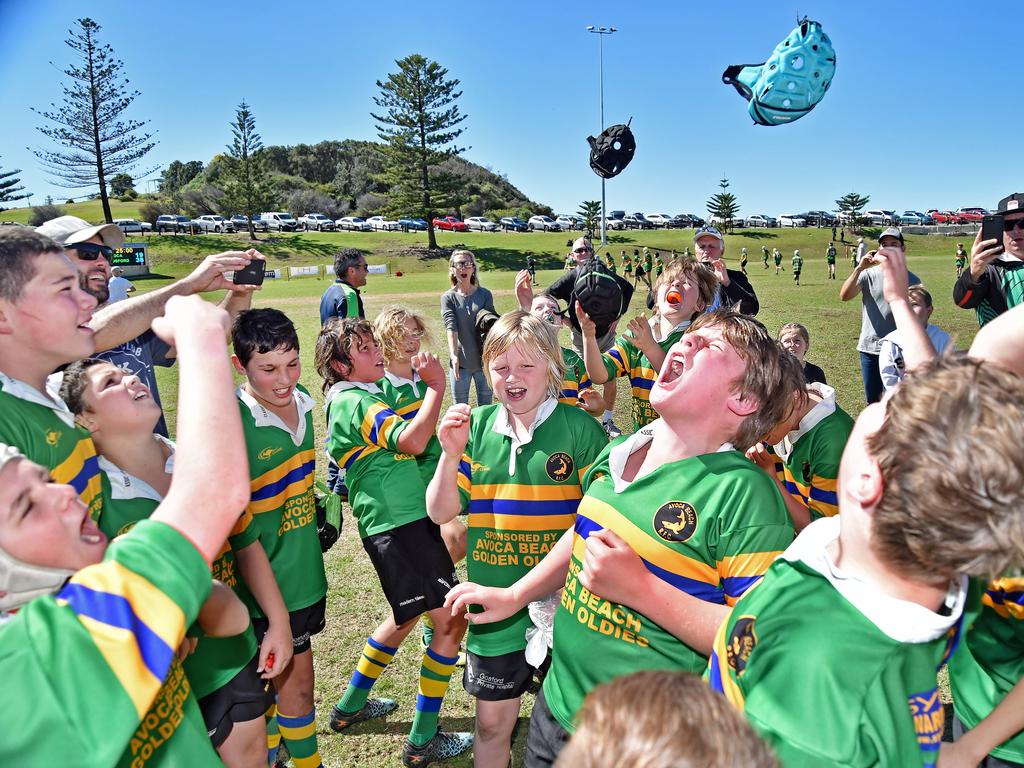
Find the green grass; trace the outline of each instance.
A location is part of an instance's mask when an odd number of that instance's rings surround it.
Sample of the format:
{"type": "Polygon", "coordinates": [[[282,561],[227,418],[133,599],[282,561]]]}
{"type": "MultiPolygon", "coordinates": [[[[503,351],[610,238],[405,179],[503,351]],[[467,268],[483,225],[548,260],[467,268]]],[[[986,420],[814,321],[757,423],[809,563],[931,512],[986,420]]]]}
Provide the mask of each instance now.
{"type": "MultiPolygon", "coordinates": [[[[98,198],[68,205],[59,200],[54,200],[53,204],[62,208],[67,215],[74,215],[91,222],[100,222],[104,220],[101,202],[98,198]]],[[[146,201],[142,200],[123,202],[111,199],[110,204],[113,218],[139,218],[139,205],[146,201]]],[[[28,207],[0,210],[0,221],[11,221],[22,224],[27,224],[31,215],[32,209],[28,207]]],[[[42,200],[37,202],[42,205],[42,200]]]]}
{"type": "MultiPolygon", "coordinates": [[[[395,765],[413,713],[420,656],[415,631],[374,689],[375,694],[398,699],[401,708],[385,722],[357,726],[349,733],[336,735],[326,727],[329,711],[351,674],[365,639],[388,611],[373,570],[361,546],[348,509],[342,539],[326,557],[329,586],[327,629],[313,641],[320,744],[325,765],[364,768],[395,765]]],[[[735,268],[740,247],[746,245],[752,258],[748,270],[762,306],[759,318],[773,333],[786,321],[801,321],[811,333],[809,359],[823,368],[843,407],[855,416],[864,405],[856,347],[860,323],[860,301],[838,302],[839,285],[852,268],[840,249],[836,281],[827,281],[824,254],[830,232],[812,229],[740,232],[728,237],[728,263],[735,268]],[[783,250],[787,272],[779,276],[761,266],[760,243],[783,250]],[[803,286],[794,286],[788,260],[798,246],[804,258],[803,286]]],[[[352,244],[367,250],[371,264],[387,259],[407,275],[401,278],[372,275],[363,293],[368,317],[397,302],[421,313],[428,319],[434,337],[432,349],[444,359],[445,352],[438,297],[449,286],[445,261],[400,255],[410,242],[424,243],[424,235],[328,233],[261,239],[258,247],[268,253],[272,264],[327,263],[337,247],[352,244]]],[[[466,243],[482,261],[481,282],[494,292],[498,311],[512,309],[514,272],[525,265],[525,250],[549,256],[548,264],[560,263],[567,235],[546,234],[440,234],[440,244],[466,243]]],[[[952,334],[959,348],[968,346],[977,328],[973,313],[957,309],[951,302],[955,242],[948,237],[908,237],[909,266],[932,291],[937,307],[932,321],[952,334]]],[[[256,296],[255,305],[279,307],[295,321],[302,344],[303,384],[322,401],[321,387],[312,365],[312,351],[319,327],[318,302],[327,282],[306,277],[289,281],[269,281],[256,296]]],[[[242,237],[153,237],[154,270],[165,275],[180,277],[204,254],[229,248],[242,237]]],[[[681,252],[693,235],[689,232],[670,231],[614,236],[613,251],[643,245],[681,252]]],[[[463,691],[458,671],[442,711],[442,726],[472,730],[473,702],[463,691]]],[[[176,402],[177,368],[158,370],[164,406],[173,431],[176,402]]],[[[628,387],[621,385],[615,418],[622,427],[628,426],[628,387]]],[[[521,753],[531,699],[527,697],[515,748],[521,753]]],[[[552,269],[539,272],[540,284],[547,285],[562,272],[552,269]]],[[[138,281],[142,292],[165,283],[167,278],[138,281]]],[[[324,444],[323,418],[317,412],[317,445],[324,444]]],[[[449,764],[468,767],[472,761],[467,757],[449,764]]],[[[643,306],[640,295],[633,309],[643,306]]]]}

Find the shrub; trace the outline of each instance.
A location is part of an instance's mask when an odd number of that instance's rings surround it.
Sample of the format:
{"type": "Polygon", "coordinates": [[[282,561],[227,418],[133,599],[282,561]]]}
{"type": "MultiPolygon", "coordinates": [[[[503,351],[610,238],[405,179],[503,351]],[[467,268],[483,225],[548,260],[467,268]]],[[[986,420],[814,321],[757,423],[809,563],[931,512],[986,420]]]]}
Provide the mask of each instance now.
{"type": "Polygon", "coordinates": [[[52,219],[65,215],[65,211],[60,206],[50,205],[32,206],[32,212],[28,221],[29,225],[37,227],[52,219]]]}

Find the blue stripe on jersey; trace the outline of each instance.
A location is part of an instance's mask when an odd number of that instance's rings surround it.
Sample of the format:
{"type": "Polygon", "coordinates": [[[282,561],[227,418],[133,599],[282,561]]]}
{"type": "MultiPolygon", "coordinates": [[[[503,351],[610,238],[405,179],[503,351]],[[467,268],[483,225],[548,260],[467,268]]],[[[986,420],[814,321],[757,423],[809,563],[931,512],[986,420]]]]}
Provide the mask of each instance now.
{"type": "Polygon", "coordinates": [[[280,479],[268,485],[264,486],[255,492],[251,494],[251,501],[259,501],[274,497],[286,489],[289,485],[306,477],[314,471],[315,465],[315,460],[312,460],[290,471],[280,479]]]}
{"type": "Polygon", "coordinates": [[[351,452],[348,458],[344,462],[344,469],[348,470],[360,457],[365,451],[365,447],[361,447],[351,452]]]}
{"type": "Polygon", "coordinates": [[[373,425],[368,436],[370,444],[377,444],[379,430],[384,426],[384,422],[389,418],[397,415],[391,408],[384,407],[375,414],[373,420],[373,425]]]}
{"type": "Polygon", "coordinates": [[[78,583],[71,582],[66,585],[56,597],[64,601],[79,615],[113,627],[130,631],[136,640],[140,655],[147,669],[159,680],[165,679],[174,657],[174,650],[138,617],[129,601],[123,596],[97,591],[78,583]]]}
{"type": "Polygon", "coordinates": [[[458,469],[458,473],[462,475],[467,479],[472,480],[472,471],[471,464],[463,459],[459,461],[458,469]]]}
{"type": "Polygon", "coordinates": [[[558,515],[575,514],[579,505],[579,499],[561,500],[526,500],[504,499],[472,499],[468,506],[469,513],[513,515],[558,515]]]}
{"type": "Polygon", "coordinates": [[[812,485],[810,489],[810,498],[814,500],[835,506],[838,506],[838,499],[837,492],[833,491],[828,491],[822,490],[812,485]]]}
{"type": "Polygon", "coordinates": [[[1024,605],[1024,592],[1004,592],[1001,590],[987,590],[987,593],[994,603],[1002,605],[1007,602],[1011,602],[1020,605],[1024,605]]]}
{"type": "Polygon", "coordinates": [[[91,479],[97,476],[100,471],[98,463],[98,458],[95,454],[85,459],[79,472],[72,478],[68,482],[80,496],[85,491],[91,479]]]}
{"type": "Polygon", "coordinates": [[[722,682],[719,660],[716,652],[712,649],[709,661],[708,678],[708,683],[710,688],[720,694],[724,694],[724,688],[722,682]]]}
{"type": "Polygon", "coordinates": [[[632,377],[630,379],[632,387],[637,388],[651,390],[655,380],[638,377],[632,377]]]}
{"type": "Polygon", "coordinates": [[[411,421],[418,414],[419,408],[399,415],[406,421],[411,421]]]}
{"type": "Polygon", "coordinates": [[[759,580],[763,577],[760,575],[748,576],[724,577],[722,581],[725,594],[730,597],[737,598],[741,596],[759,580]]]}

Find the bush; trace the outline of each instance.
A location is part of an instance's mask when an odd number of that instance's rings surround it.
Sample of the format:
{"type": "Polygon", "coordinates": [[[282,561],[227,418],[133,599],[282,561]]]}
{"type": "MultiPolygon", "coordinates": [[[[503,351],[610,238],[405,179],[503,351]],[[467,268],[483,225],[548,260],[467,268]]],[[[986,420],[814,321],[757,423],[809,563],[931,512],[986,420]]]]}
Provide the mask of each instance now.
{"type": "Polygon", "coordinates": [[[37,227],[52,219],[65,215],[65,211],[60,206],[50,205],[42,205],[33,207],[28,223],[31,226],[37,227]]]}
{"type": "Polygon", "coordinates": [[[347,204],[343,204],[331,197],[311,189],[294,190],[285,196],[285,207],[297,217],[309,213],[322,213],[332,219],[336,219],[345,214],[348,208],[347,204]]]}
{"type": "Polygon", "coordinates": [[[157,217],[161,215],[179,215],[179,208],[172,201],[163,199],[157,199],[155,200],[142,203],[139,207],[139,214],[140,220],[149,222],[155,225],[157,217]]]}
{"type": "Polygon", "coordinates": [[[375,193],[369,192],[359,196],[356,202],[356,206],[361,216],[372,216],[380,213],[387,201],[385,197],[375,193]]]}

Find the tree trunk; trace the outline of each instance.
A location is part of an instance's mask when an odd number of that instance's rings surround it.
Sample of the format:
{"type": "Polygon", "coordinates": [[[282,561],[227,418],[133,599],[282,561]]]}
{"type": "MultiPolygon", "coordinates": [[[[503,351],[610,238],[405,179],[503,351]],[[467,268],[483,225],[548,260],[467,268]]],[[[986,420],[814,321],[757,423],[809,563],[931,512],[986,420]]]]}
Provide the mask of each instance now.
{"type": "Polygon", "coordinates": [[[435,251],[438,247],[435,234],[435,230],[431,219],[428,219],[427,223],[428,243],[428,248],[435,251]]]}

